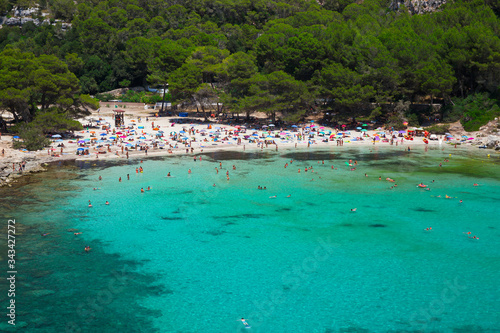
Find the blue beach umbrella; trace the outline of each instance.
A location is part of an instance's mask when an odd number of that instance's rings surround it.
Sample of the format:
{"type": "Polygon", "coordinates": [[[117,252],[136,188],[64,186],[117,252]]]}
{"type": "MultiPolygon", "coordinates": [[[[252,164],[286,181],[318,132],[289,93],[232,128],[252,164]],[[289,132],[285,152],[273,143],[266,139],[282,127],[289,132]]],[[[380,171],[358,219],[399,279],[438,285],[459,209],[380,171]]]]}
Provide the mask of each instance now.
{"type": "Polygon", "coordinates": [[[297,128],[299,126],[295,125],[290,126],[293,128],[297,128]]]}
{"type": "Polygon", "coordinates": [[[21,137],[17,136],[14,136],[13,139],[19,139],[21,137]]]}
{"type": "Polygon", "coordinates": [[[57,134],[53,135],[52,134],[52,138],[61,138],[61,135],[57,134]]]}
{"type": "Polygon", "coordinates": [[[357,130],[361,130],[363,128],[359,127],[356,127],[357,130]]]}
{"type": "Polygon", "coordinates": [[[83,151],[86,149],[82,148],[77,148],[77,151],[83,151]]]}
{"type": "Polygon", "coordinates": [[[101,133],[100,136],[106,136],[108,134],[106,133],[101,133]]]}

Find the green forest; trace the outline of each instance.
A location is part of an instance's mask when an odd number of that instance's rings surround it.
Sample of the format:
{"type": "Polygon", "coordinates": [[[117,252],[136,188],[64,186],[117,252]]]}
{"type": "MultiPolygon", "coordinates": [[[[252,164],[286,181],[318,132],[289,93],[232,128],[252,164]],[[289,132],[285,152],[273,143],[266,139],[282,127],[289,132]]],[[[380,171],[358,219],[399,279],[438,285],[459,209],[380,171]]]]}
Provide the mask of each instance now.
{"type": "Polygon", "coordinates": [[[12,114],[17,122],[31,122],[48,112],[69,117],[79,116],[95,104],[89,96],[121,87],[169,86],[169,100],[175,105],[201,105],[202,109],[217,102],[224,106],[222,111],[247,115],[258,110],[287,121],[298,121],[311,112],[334,114],[337,120],[359,117],[399,126],[406,120],[417,126],[437,112],[431,104],[440,103],[439,119],[446,121],[461,120],[467,130],[475,130],[499,114],[500,60],[500,26],[498,2],[494,0],[450,1],[431,14],[412,15],[403,7],[392,11],[389,0],[330,0],[318,1],[222,0],[218,1],[130,0],[88,1],[58,0],[0,0],[0,9],[8,18],[14,6],[30,7],[38,4],[39,11],[32,16],[42,19],[45,12],[53,24],[5,26],[0,31],[0,108],[12,114]],[[413,110],[411,104],[429,104],[428,108],[413,110]]]}

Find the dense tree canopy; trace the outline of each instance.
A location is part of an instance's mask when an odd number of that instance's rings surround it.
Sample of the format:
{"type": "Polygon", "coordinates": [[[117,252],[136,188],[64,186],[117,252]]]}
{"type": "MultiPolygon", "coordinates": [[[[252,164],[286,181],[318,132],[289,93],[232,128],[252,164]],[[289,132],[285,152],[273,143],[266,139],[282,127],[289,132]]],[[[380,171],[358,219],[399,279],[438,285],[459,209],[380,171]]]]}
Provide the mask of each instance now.
{"type": "MultiPolygon", "coordinates": [[[[4,26],[0,31],[0,50],[4,50],[0,62],[0,106],[13,114],[16,119],[31,120],[35,115],[37,105],[43,110],[52,105],[64,110],[75,110],[75,95],[81,93],[94,94],[120,87],[143,85],[169,85],[174,103],[188,102],[200,105],[221,100],[230,112],[248,113],[256,109],[274,115],[278,112],[292,120],[318,106],[351,114],[357,110],[372,105],[441,100],[445,103],[477,93],[487,93],[490,98],[498,98],[500,83],[500,25],[497,2],[489,0],[460,0],[449,2],[438,11],[421,15],[409,15],[405,10],[391,11],[387,0],[329,0],[317,1],[295,0],[284,2],[258,0],[252,1],[233,0],[217,1],[201,0],[182,2],[167,0],[77,1],[53,0],[38,2],[41,10],[49,10],[53,18],[65,20],[73,25],[65,30],[61,24],[36,26],[28,23],[21,28],[4,26]]],[[[0,1],[0,11],[9,10],[14,5],[26,5],[24,1],[0,1]]]]}

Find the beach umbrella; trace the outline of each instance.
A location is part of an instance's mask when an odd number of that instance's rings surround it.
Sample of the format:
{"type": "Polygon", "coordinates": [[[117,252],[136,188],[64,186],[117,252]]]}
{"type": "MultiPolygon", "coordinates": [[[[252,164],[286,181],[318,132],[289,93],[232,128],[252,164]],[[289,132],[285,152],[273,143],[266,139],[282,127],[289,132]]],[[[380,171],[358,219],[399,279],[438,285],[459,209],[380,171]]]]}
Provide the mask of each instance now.
{"type": "Polygon", "coordinates": [[[367,129],[363,129],[360,131],[365,132],[367,131],[367,129]]]}
{"type": "Polygon", "coordinates": [[[362,124],[363,127],[368,126],[367,124],[362,124]]]}
{"type": "Polygon", "coordinates": [[[52,138],[61,138],[61,135],[57,134],[53,135],[52,134],[52,138]]]}
{"type": "Polygon", "coordinates": [[[311,123],[315,122],[313,121],[315,120],[310,120],[311,123]]]}
{"type": "Polygon", "coordinates": [[[357,130],[361,130],[363,128],[359,127],[356,127],[357,130]]]}
{"type": "Polygon", "coordinates": [[[127,136],[125,135],[121,135],[120,138],[127,138],[127,136]]]}
{"type": "Polygon", "coordinates": [[[268,126],[267,125],[263,125],[262,128],[268,128],[268,126]]]}
{"type": "Polygon", "coordinates": [[[140,137],[138,138],[140,139],[146,139],[146,137],[142,136],[140,137]]]}
{"type": "Polygon", "coordinates": [[[376,136],[375,139],[375,141],[380,141],[380,137],[376,136]]]}
{"type": "Polygon", "coordinates": [[[14,136],[13,139],[19,139],[21,137],[17,136],[14,136]]]}
{"type": "Polygon", "coordinates": [[[114,134],[120,135],[123,133],[121,132],[117,132],[114,134]]]}
{"type": "Polygon", "coordinates": [[[138,129],[144,129],[144,126],[138,126],[138,129]]]}
{"type": "Polygon", "coordinates": [[[84,140],[80,140],[76,142],[80,144],[81,143],[85,143],[85,141],[84,140]]]}
{"type": "Polygon", "coordinates": [[[59,139],[54,142],[63,142],[63,140],[61,139],[59,139]]]}
{"type": "Polygon", "coordinates": [[[295,125],[290,126],[293,128],[297,128],[299,126],[295,125]]]}
{"type": "Polygon", "coordinates": [[[108,134],[106,133],[101,133],[100,136],[106,136],[108,134]]]}
{"type": "Polygon", "coordinates": [[[182,130],[178,133],[187,133],[183,130],[182,130]]]}
{"type": "Polygon", "coordinates": [[[398,131],[398,133],[402,134],[407,132],[403,130],[399,130],[401,131],[398,131]]]}
{"type": "Polygon", "coordinates": [[[110,140],[114,140],[117,138],[113,136],[108,138],[110,140]]]}
{"type": "Polygon", "coordinates": [[[273,124],[269,124],[269,127],[275,127],[275,125],[273,124]]]}
{"type": "Polygon", "coordinates": [[[343,123],[342,127],[346,127],[345,123],[344,125],[343,123]]]}
{"type": "Polygon", "coordinates": [[[77,151],[83,151],[86,149],[82,148],[77,148],[77,151]]]}

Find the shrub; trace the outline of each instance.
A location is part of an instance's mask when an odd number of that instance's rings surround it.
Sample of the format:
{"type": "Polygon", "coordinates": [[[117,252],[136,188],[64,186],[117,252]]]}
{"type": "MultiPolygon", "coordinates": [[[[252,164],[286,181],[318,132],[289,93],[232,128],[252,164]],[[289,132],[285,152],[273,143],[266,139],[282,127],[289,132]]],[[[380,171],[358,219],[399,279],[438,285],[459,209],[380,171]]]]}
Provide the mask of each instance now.
{"type": "Polygon", "coordinates": [[[444,125],[435,125],[427,127],[426,130],[433,134],[444,134],[448,132],[450,127],[449,123],[444,125]]]}
{"type": "Polygon", "coordinates": [[[114,99],[114,96],[108,93],[104,94],[97,94],[96,97],[99,101],[106,102],[107,102],[114,99]]]}
{"type": "Polygon", "coordinates": [[[482,126],[486,124],[500,114],[500,108],[497,100],[490,98],[487,93],[480,93],[471,95],[464,99],[459,99],[456,101],[454,106],[447,107],[444,114],[444,121],[455,121],[459,119],[466,131],[477,131],[482,126]]]}

